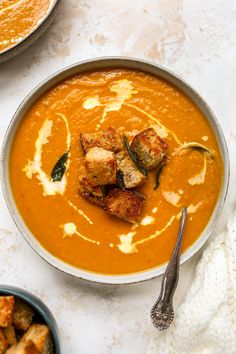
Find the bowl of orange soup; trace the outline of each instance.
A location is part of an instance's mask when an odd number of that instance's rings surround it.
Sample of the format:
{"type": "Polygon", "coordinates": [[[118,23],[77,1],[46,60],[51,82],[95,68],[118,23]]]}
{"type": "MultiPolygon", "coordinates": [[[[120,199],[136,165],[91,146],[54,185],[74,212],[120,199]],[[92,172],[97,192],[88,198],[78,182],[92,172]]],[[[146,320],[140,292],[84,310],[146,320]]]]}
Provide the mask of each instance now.
{"type": "Polygon", "coordinates": [[[229,161],[226,143],[220,127],[213,113],[205,102],[191,87],[175,74],[164,68],[150,62],[128,58],[117,57],[88,60],[64,69],[43,82],[28,95],[17,110],[9,126],[3,143],[1,176],[4,195],[11,214],[20,231],[34,250],[51,265],[64,272],[88,280],[113,284],[138,282],[163,274],[166,263],[169,259],[175,242],[182,207],[187,207],[188,214],[182,249],[181,264],[191,258],[207,241],[223,207],[227,192],[229,176],[229,161]]]}
{"type": "Polygon", "coordinates": [[[1,25],[0,38],[0,63],[5,61],[13,57],[21,52],[38,39],[50,25],[54,19],[59,2],[59,0],[2,0],[0,3],[0,21],[1,25]]]}

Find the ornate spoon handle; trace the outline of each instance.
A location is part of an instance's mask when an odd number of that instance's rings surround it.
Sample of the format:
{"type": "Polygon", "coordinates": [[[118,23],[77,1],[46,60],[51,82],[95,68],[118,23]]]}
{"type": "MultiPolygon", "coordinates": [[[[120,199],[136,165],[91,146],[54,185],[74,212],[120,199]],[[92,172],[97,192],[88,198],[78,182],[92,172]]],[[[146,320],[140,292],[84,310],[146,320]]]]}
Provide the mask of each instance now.
{"type": "Polygon", "coordinates": [[[187,208],[183,208],[180,223],[180,225],[174,250],[170,259],[163,277],[161,287],[161,291],[159,297],[157,301],[154,305],[151,311],[151,319],[154,326],[159,330],[163,330],[168,328],[173,320],[174,316],[173,301],[173,296],[176,289],[178,283],[179,273],[180,249],[181,249],[182,239],[186,221],[187,215],[187,208]]]}

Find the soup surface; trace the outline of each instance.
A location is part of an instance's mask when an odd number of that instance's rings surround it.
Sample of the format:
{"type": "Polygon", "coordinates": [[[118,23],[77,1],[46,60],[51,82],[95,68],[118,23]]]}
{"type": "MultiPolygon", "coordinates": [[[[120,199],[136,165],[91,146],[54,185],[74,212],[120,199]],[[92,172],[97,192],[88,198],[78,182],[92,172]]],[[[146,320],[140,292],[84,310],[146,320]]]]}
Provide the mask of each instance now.
{"type": "Polygon", "coordinates": [[[222,162],[215,136],[208,122],[193,102],[180,91],[165,81],[142,72],[122,69],[106,70],[88,73],[72,77],[60,83],[46,93],[34,103],[20,124],[13,143],[10,161],[10,178],[15,201],[26,224],[45,249],[57,257],[77,267],[91,271],[109,274],[122,274],[141,271],[160,265],[169,259],[175,242],[182,206],[188,207],[188,217],[183,243],[183,251],[194,243],[207,224],[215,207],[221,186],[222,162]],[[168,144],[168,161],[160,176],[159,187],[154,190],[156,178],[155,171],[151,171],[147,182],[137,189],[146,196],[146,203],[140,222],[133,225],[105,213],[103,209],[91,204],[78,194],[78,167],[83,154],[79,141],[80,133],[92,132],[110,126],[116,127],[130,139],[138,132],[154,124],[159,127],[159,134],[168,144]],[[53,182],[50,176],[52,169],[59,157],[68,150],[70,151],[67,169],[61,181],[53,182]],[[214,158],[199,149],[188,149],[179,153],[183,143],[196,142],[206,145],[214,154],[214,158]]]}
{"type": "Polygon", "coordinates": [[[0,0],[0,52],[17,44],[20,42],[36,28],[43,19],[47,13],[52,2],[52,0],[0,0]]]}

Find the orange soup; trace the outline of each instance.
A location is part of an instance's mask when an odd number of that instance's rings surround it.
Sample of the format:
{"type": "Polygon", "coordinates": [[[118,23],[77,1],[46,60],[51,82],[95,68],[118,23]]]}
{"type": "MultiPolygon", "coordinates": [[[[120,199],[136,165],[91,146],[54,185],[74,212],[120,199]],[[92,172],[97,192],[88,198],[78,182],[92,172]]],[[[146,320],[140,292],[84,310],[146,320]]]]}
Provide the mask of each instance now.
{"type": "Polygon", "coordinates": [[[38,27],[39,23],[43,20],[49,9],[52,2],[52,0],[0,0],[0,52],[14,46],[19,43],[34,30],[38,27]]]}
{"type": "Polygon", "coordinates": [[[63,81],[47,92],[34,103],[20,124],[13,143],[10,161],[10,177],[13,194],[20,213],[28,227],[44,248],[55,256],[72,265],[89,271],[110,274],[123,274],[146,270],[168,261],[175,243],[181,210],[184,206],[188,208],[188,217],[183,243],[183,251],[195,242],[208,223],[216,204],[221,186],[222,172],[222,160],[214,133],[205,117],[191,100],[178,89],[162,79],[137,71],[121,69],[108,69],[103,71],[90,72],[75,76],[63,81]],[[158,126],[158,135],[168,143],[167,162],[160,175],[158,188],[154,189],[156,181],[156,170],[150,171],[146,183],[136,189],[147,197],[140,221],[131,224],[107,213],[101,208],[90,203],[78,193],[79,167],[83,153],[79,140],[80,134],[101,130],[111,126],[117,128],[121,135],[125,133],[129,141],[135,134],[153,125],[158,126]],[[61,181],[52,181],[51,172],[57,161],[67,150],[69,153],[66,171],[61,181]],[[211,151],[212,155],[204,150],[191,148],[183,149],[190,142],[202,144],[211,151]]]}

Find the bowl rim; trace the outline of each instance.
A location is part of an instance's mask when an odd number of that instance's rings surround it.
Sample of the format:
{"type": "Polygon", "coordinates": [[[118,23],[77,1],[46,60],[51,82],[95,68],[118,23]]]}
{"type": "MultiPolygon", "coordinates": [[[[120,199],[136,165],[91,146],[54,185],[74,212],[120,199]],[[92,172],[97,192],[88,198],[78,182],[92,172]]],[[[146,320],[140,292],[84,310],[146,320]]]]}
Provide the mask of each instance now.
{"type": "Polygon", "coordinates": [[[46,304],[36,296],[29,292],[21,288],[9,285],[6,285],[0,284],[0,296],[4,295],[8,296],[11,295],[18,297],[31,306],[35,310],[36,310],[44,320],[45,322],[49,327],[52,335],[55,348],[55,354],[61,354],[61,343],[59,331],[56,321],[51,311],[46,304]]]}
{"type": "Polygon", "coordinates": [[[55,17],[58,7],[61,1],[62,0],[51,0],[50,8],[49,8],[47,12],[44,16],[35,27],[32,31],[31,31],[24,37],[23,37],[21,41],[6,48],[0,51],[0,64],[4,62],[9,60],[22,52],[30,46],[36,41],[37,41],[50,26],[55,17]]]}
{"type": "Polygon", "coordinates": [[[8,165],[11,146],[17,128],[25,114],[32,105],[42,94],[61,81],[72,76],[83,72],[109,68],[124,68],[142,71],[163,79],[175,86],[183,92],[195,103],[205,116],[214,131],[221,155],[224,167],[223,172],[221,190],[215,207],[211,217],[208,223],[203,231],[196,241],[181,255],[180,264],[184,263],[195,255],[205,244],[209,239],[215,225],[220,217],[227,194],[230,174],[229,154],[225,138],[222,130],[215,115],[209,106],[197,92],[177,74],[162,66],[147,60],[129,57],[100,57],[76,63],[58,71],[44,80],[33,89],[25,98],[19,106],[9,124],[4,137],[2,147],[0,175],[4,197],[10,213],[14,221],[20,232],[33,249],[50,265],[63,272],[82,279],[100,283],[111,284],[124,284],[140,282],[146,280],[162,275],[166,267],[166,264],[139,272],[133,273],[115,275],[104,274],[92,272],[75,267],[54,256],[45,249],[34,236],[28,228],[20,214],[14,201],[13,195],[11,191],[8,165]]]}

